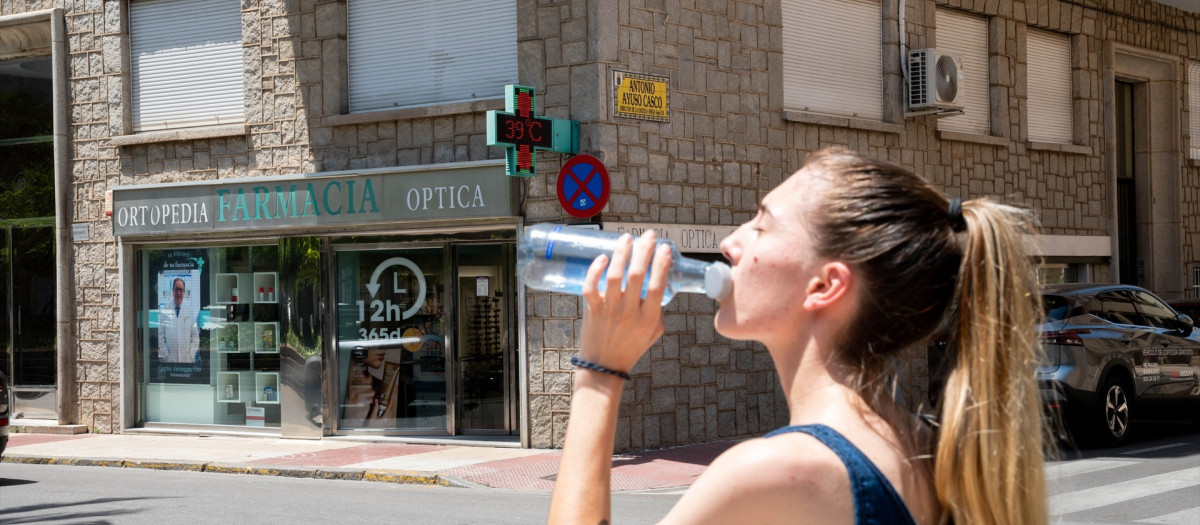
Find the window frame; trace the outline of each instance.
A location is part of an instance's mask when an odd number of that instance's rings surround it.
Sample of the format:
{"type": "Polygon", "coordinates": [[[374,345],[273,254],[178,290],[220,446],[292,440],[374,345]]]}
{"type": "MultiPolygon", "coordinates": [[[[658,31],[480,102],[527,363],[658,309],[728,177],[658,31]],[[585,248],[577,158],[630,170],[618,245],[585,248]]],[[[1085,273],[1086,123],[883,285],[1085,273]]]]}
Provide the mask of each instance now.
{"type": "MultiPolygon", "coordinates": [[[[893,11],[897,8],[893,0],[821,0],[827,4],[836,4],[844,2],[869,3],[875,6],[875,16],[872,20],[878,24],[878,52],[871,55],[879,57],[878,69],[872,74],[878,81],[878,91],[872,91],[873,96],[863,96],[863,101],[875,100],[879,102],[878,110],[858,112],[852,110],[844,111],[835,105],[831,107],[806,105],[807,101],[798,103],[789,99],[799,86],[795,86],[788,78],[805,77],[800,73],[789,75],[789,71],[798,70],[795,59],[789,57],[804,56],[803,52],[789,55],[788,50],[791,46],[803,50],[799,41],[793,42],[797,28],[787,21],[802,17],[798,14],[784,12],[796,4],[785,2],[781,3],[780,20],[783,27],[783,51],[780,55],[781,89],[784,94],[784,120],[848,127],[898,133],[903,131],[902,126],[897,124],[902,108],[900,98],[887,95],[902,92],[902,81],[897,75],[894,84],[887,72],[893,69],[899,71],[899,58],[883,51],[898,43],[888,40],[890,30],[884,26],[895,21],[884,14],[893,11]]],[[[844,17],[844,9],[827,9],[844,17]]],[[[851,54],[842,49],[838,49],[841,55],[851,54]]],[[[820,14],[821,5],[812,9],[820,14]]],[[[826,52],[824,47],[816,52],[826,52]]]]}
{"type": "MultiPolygon", "coordinates": [[[[340,123],[344,120],[353,123],[373,119],[376,114],[398,114],[401,118],[421,116],[431,112],[435,114],[452,114],[475,111],[473,105],[483,101],[503,100],[505,84],[518,84],[520,64],[518,41],[517,9],[516,2],[510,2],[504,5],[504,9],[511,9],[513,24],[510,29],[513,37],[510,53],[506,54],[506,60],[511,59],[512,68],[505,80],[494,82],[483,82],[492,91],[478,95],[473,94],[433,100],[411,100],[411,104],[396,98],[397,91],[403,92],[403,88],[394,88],[389,96],[395,101],[388,106],[362,99],[367,95],[361,93],[356,96],[356,89],[363,87],[355,82],[357,71],[372,71],[370,64],[362,66],[355,65],[362,60],[377,59],[378,53],[369,52],[364,56],[356,56],[354,27],[357,19],[354,10],[357,3],[353,0],[348,0],[344,5],[345,34],[344,61],[343,67],[344,81],[341,85],[345,94],[340,114],[335,120],[340,123]]],[[[417,72],[412,74],[399,75],[403,77],[419,77],[430,72],[417,72]]],[[[471,69],[460,61],[454,65],[467,70],[471,69]]],[[[394,7],[391,3],[380,1],[383,6],[394,7]]],[[[501,5],[493,2],[483,2],[489,6],[501,5]]],[[[363,78],[374,76],[373,72],[364,74],[363,78]]],[[[371,40],[375,35],[358,37],[371,40]]],[[[432,0],[430,4],[439,5],[443,4],[432,0]]],[[[445,71],[458,71],[448,67],[445,71]]],[[[403,9],[415,9],[410,6],[403,9]]]]}
{"type": "MultiPolygon", "coordinates": [[[[230,42],[221,42],[228,47],[237,47],[236,63],[222,63],[225,74],[232,77],[236,70],[237,86],[237,110],[232,109],[233,103],[223,98],[220,104],[214,104],[212,115],[197,119],[184,116],[177,110],[173,110],[165,119],[152,113],[153,119],[145,119],[142,114],[146,104],[139,102],[145,92],[140,89],[142,82],[135,65],[141,62],[136,59],[135,10],[143,9],[135,5],[159,4],[160,9],[166,4],[177,4],[189,0],[126,0],[122,31],[125,47],[121,60],[126,61],[125,74],[128,105],[124,103],[125,124],[121,127],[130,139],[129,143],[139,143],[135,135],[166,135],[170,138],[180,133],[186,134],[205,133],[205,130],[220,130],[218,136],[243,134],[247,118],[248,86],[258,84],[255,78],[249,78],[244,68],[245,46],[246,39],[243,29],[243,13],[240,2],[230,0],[229,4],[236,9],[236,30],[238,37],[236,45],[230,42]],[[172,124],[172,114],[175,121],[184,121],[179,124],[172,124]]],[[[175,17],[185,19],[183,23],[194,25],[208,20],[197,20],[186,17],[175,17]]],[[[152,89],[153,97],[162,97],[170,94],[172,90],[155,93],[152,89]]],[[[194,100],[194,93],[190,93],[187,104],[176,104],[190,106],[194,100]]],[[[205,9],[212,7],[203,0],[195,0],[205,9]]],[[[233,96],[232,91],[226,93],[214,92],[221,97],[233,96]]],[[[231,34],[233,26],[222,29],[231,34]]]]}
{"type": "MultiPolygon", "coordinates": [[[[990,43],[991,17],[981,14],[937,5],[935,13],[936,48],[940,51],[951,53],[960,56],[963,61],[965,83],[970,83],[972,78],[983,78],[982,110],[978,108],[978,100],[964,100],[964,114],[939,118],[937,122],[939,131],[982,136],[993,136],[995,129],[990,97],[991,84],[990,43]],[[982,21],[983,37],[983,57],[972,57],[970,52],[959,47],[947,47],[943,39],[952,32],[942,30],[943,22],[975,24],[982,21]],[[975,114],[983,114],[983,123],[981,128],[976,121],[975,114]],[[946,14],[945,20],[939,17],[946,14]],[[977,74],[982,70],[982,75],[977,74]],[[973,65],[979,67],[967,67],[973,65]]],[[[954,33],[959,33],[964,27],[956,27],[954,33]]]]}
{"type": "MultiPolygon", "coordinates": [[[[1076,57],[1073,48],[1072,35],[1030,26],[1025,30],[1024,55],[1026,64],[1025,87],[1026,102],[1023,128],[1029,142],[1056,145],[1076,145],[1075,101],[1077,89],[1073,78],[1076,57]],[[1061,65],[1048,64],[1046,57],[1034,57],[1030,45],[1032,40],[1039,41],[1034,46],[1051,45],[1051,40],[1065,41],[1066,61],[1066,72],[1061,71],[1061,65]],[[1050,73],[1063,76],[1057,80],[1066,83],[1065,88],[1051,89],[1056,84],[1050,79],[1042,78],[1042,72],[1052,68],[1058,68],[1050,73]],[[1055,121],[1045,121],[1044,116],[1065,111],[1066,115],[1059,115],[1055,121]],[[1061,98],[1055,101],[1043,100],[1043,94],[1053,95],[1061,98]]],[[[1040,51],[1057,53],[1063,50],[1044,47],[1040,51]]]]}
{"type": "Polygon", "coordinates": [[[1200,60],[1187,60],[1186,75],[1188,85],[1187,88],[1189,115],[1187,126],[1189,130],[1190,142],[1188,150],[1188,157],[1194,162],[1200,162],[1200,60]]]}

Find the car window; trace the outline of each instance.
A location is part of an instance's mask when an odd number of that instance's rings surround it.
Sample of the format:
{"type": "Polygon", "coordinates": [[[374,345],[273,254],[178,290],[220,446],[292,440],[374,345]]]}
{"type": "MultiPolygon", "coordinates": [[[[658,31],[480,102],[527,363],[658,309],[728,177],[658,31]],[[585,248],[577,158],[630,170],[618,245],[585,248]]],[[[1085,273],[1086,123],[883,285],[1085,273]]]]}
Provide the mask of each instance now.
{"type": "Polygon", "coordinates": [[[1052,322],[1062,320],[1069,316],[1070,303],[1067,299],[1061,296],[1053,295],[1043,295],[1043,305],[1045,312],[1045,322],[1052,322]]]}
{"type": "Polygon", "coordinates": [[[1134,290],[1131,294],[1138,309],[1148,321],[1149,325],[1159,328],[1167,328],[1175,326],[1175,321],[1176,317],[1175,313],[1160,300],[1156,297],[1148,292],[1134,290]]]}
{"type": "Polygon", "coordinates": [[[1146,325],[1145,319],[1139,314],[1130,298],[1125,294],[1119,291],[1111,291],[1098,294],[1085,307],[1085,312],[1117,324],[1146,325]]]}

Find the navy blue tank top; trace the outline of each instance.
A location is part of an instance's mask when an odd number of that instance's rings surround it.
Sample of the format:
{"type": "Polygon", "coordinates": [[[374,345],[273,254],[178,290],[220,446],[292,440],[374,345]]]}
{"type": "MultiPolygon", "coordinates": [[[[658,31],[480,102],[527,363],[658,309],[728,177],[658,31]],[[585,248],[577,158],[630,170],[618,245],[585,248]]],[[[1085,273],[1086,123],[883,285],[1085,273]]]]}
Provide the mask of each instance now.
{"type": "Polygon", "coordinates": [[[839,433],[827,426],[819,424],[787,426],[768,433],[763,437],[767,437],[792,432],[799,432],[808,434],[819,440],[837,454],[847,468],[853,496],[855,520],[856,525],[915,525],[915,521],[903,500],[888,480],[869,459],[854,445],[839,433]]]}

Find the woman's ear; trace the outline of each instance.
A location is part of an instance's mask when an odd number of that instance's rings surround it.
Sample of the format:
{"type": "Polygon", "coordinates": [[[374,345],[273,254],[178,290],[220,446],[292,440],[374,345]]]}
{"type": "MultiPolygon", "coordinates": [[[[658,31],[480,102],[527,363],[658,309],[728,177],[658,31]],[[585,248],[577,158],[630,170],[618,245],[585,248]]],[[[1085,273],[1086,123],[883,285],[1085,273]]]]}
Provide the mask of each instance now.
{"type": "Polygon", "coordinates": [[[851,297],[851,289],[853,278],[849,266],[839,260],[826,263],[819,268],[817,275],[811,278],[808,285],[804,302],[804,308],[811,311],[829,308],[845,302],[844,299],[851,297]]]}

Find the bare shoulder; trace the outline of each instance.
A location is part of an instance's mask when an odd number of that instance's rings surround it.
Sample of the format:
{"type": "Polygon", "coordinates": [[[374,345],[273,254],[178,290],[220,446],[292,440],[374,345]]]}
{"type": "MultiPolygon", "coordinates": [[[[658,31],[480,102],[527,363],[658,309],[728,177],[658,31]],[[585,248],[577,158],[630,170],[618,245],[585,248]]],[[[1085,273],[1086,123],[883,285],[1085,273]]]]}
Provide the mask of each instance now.
{"type": "Polygon", "coordinates": [[[696,481],[662,523],[707,523],[788,522],[853,523],[853,507],[848,475],[840,459],[818,440],[805,434],[785,434],[774,437],[749,440],[730,449],[716,459],[696,481]]]}

